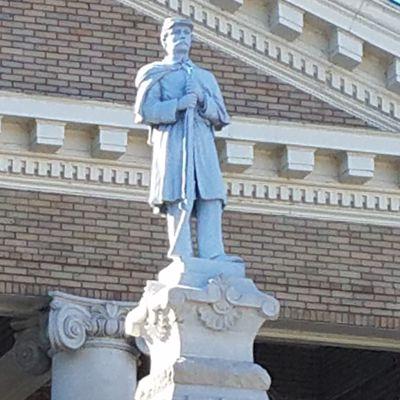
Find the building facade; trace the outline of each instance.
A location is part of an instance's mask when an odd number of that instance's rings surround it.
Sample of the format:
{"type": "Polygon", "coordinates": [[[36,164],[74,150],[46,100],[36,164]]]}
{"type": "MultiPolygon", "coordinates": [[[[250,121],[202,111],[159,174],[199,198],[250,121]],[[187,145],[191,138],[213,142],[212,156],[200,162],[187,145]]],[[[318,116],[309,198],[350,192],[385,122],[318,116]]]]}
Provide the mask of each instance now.
{"type": "MultiPolygon", "coordinates": [[[[140,299],[146,282],[167,264],[167,238],[163,218],[152,214],[147,202],[151,151],[147,144],[147,127],[133,123],[134,78],[140,66],[163,57],[159,36],[160,21],[171,14],[191,17],[196,28],[192,60],[215,73],[233,122],[215,136],[229,197],[223,224],[227,252],[239,255],[246,261],[247,272],[261,290],[272,294],[281,302],[281,318],[262,327],[255,345],[255,360],[268,369],[273,379],[270,399],[339,400],[398,400],[400,396],[400,198],[399,175],[400,139],[400,8],[388,0],[347,1],[341,0],[17,0],[0,0],[0,338],[0,398],[40,400],[50,399],[50,387],[64,372],[61,354],[84,350],[86,341],[112,337],[119,347],[125,340],[119,326],[126,311],[140,299]],[[66,305],[90,314],[91,321],[115,321],[119,327],[91,329],[81,344],[60,344],[57,321],[49,324],[49,316],[66,305]]],[[[134,375],[136,359],[142,358],[137,376],[146,375],[148,360],[136,352],[128,368],[134,375]]]]}

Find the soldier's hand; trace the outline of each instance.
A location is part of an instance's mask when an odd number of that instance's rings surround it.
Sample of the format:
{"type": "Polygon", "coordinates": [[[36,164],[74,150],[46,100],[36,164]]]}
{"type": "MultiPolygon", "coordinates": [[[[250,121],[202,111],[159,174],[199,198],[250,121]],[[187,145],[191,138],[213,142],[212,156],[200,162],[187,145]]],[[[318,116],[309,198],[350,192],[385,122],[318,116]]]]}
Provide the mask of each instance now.
{"type": "Polygon", "coordinates": [[[186,88],[186,92],[189,93],[195,93],[200,103],[203,103],[204,101],[204,94],[202,89],[198,82],[194,79],[189,79],[187,82],[186,88]]]}
{"type": "Polygon", "coordinates": [[[188,109],[189,108],[195,108],[196,105],[198,100],[197,95],[194,93],[190,93],[186,95],[185,95],[178,100],[178,103],[177,108],[179,111],[188,109]]]}

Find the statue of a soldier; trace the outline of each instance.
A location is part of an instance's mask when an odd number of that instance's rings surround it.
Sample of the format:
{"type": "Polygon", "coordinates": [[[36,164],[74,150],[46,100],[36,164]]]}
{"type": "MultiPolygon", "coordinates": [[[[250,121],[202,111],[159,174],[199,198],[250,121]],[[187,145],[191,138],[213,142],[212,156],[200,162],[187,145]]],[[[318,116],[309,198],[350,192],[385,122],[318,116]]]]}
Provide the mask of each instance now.
{"type": "Polygon", "coordinates": [[[149,141],[153,148],[150,195],[149,201],[153,209],[167,215],[169,243],[170,241],[169,257],[193,257],[190,223],[191,216],[195,215],[197,220],[198,257],[226,261],[242,261],[239,257],[225,255],[223,246],[221,220],[223,207],[227,202],[214,139],[214,130],[219,130],[230,122],[219,87],[213,74],[195,65],[188,56],[191,46],[193,25],[190,20],[181,18],[168,18],[162,23],[161,42],[166,54],[164,60],[146,65],[139,70],[136,79],[137,95],[135,107],[136,121],[150,126],[149,141]]]}

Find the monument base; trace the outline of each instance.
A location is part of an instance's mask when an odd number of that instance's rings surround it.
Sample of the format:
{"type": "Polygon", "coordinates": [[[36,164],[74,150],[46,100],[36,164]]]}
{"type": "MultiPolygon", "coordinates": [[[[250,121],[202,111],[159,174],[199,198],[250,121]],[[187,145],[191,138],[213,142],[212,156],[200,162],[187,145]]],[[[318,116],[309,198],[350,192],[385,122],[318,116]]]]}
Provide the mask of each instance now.
{"type": "Polygon", "coordinates": [[[138,306],[128,314],[126,321],[126,334],[143,338],[149,350],[151,361],[150,374],[139,382],[135,400],[205,399],[210,400],[218,399],[247,400],[253,399],[268,400],[267,391],[270,385],[270,378],[268,372],[253,362],[253,342],[260,327],[266,319],[275,319],[279,311],[279,304],[276,299],[259,291],[252,280],[245,277],[244,264],[192,258],[173,262],[159,274],[158,281],[148,281],[144,294],[138,306]]]}
{"type": "MultiPolygon", "coordinates": [[[[153,389],[141,391],[140,383],[135,400],[165,400],[169,399],[174,400],[243,400],[270,400],[265,390],[238,389],[236,388],[219,387],[206,385],[192,385],[172,384],[153,395],[153,389]]],[[[154,381],[152,386],[156,385],[156,381],[154,381]]]]}
{"type": "Polygon", "coordinates": [[[266,390],[270,387],[270,379],[268,373],[258,365],[250,362],[235,362],[217,359],[193,358],[180,358],[169,368],[158,374],[151,374],[140,381],[135,398],[139,400],[192,399],[190,398],[217,399],[247,400],[254,399],[267,400],[266,390]]]}

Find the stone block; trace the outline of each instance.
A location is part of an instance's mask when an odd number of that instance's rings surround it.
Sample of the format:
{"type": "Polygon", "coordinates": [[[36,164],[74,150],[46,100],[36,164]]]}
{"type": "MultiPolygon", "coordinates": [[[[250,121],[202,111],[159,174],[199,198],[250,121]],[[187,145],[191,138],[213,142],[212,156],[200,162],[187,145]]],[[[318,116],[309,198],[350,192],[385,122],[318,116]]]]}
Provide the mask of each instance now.
{"type": "Polygon", "coordinates": [[[283,151],[281,158],[280,175],[289,178],[295,178],[299,179],[303,178],[312,172],[314,168],[315,158],[314,156],[315,150],[314,148],[310,148],[297,146],[286,146],[283,151]]]}
{"type": "Polygon", "coordinates": [[[240,278],[245,278],[245,268],[244,263],[216,261],[212,261],[199,258],[192,258],[185,261],[177,260],[159,272],[158,279],[161,283],[168,285],[183,285],[206,286],[208,282],[209,277],[213,275],[217,269],[219,273],[240,278]]]}
{"type": "Polygon", "coordinates": [[[166,268],[160,272],[158,281],[148,281],[144,294],[138,306],[127,315],[125,326],[126,334],[143,338],[149,350],[151,362],[150,374],[139,382],[135,400],[149,399],[177,400],[184,398],[199,398],[216,399],[222,397],[227,400],[268,399],[266,392],[270,386],[271,380],[266,370],[254,363],[253,350],[253,343],[257,332],[265,320],[277,319],[279,311],[279,302],[272,297],[259,291],[252,280],[245,277],[245,272],[243,263],[222,262],[206,259],[189,258],[182,260],[175,260],[166,268]]]}
{"type": "Polygon", "coordinates": [[[224,140],[219,146],[219,152],[221,167],[222,170],[228,172],[242,172],[253,165],[254,157],[254,144],[252,143],[242,141],[224,140]]]}
{"type": "Polygon", "coordinates": [[[31,150],[39,152],[43,152],[52,153],[56,152],[62,147],[64,143],[65,129],[65,124],[64,122],[49,120],[36,119],[34,126],[31,132],[31,150]]]}
{"type": "Polygon", "coordinates": [[[106,126],[101,126],[98,128],[98,132],[94,138],[92,145],[92,156],[95,157],[105,159],[117,159],[126,153],[128,140],[128,130],[126,129],[112,127],[106,126]]]}
{"type": "Polygon", "coordinates": [[[350,183],[363,183],[373,178],[374,174],[374,169],[375,165],[374,160],[375,155],[366,153],[347,152],[343,154],[340,166],[340,170],[339,177],[341,182],[350,183]]]}
{"type": "Polygon", "coordinates": [[[390,64],[389,65],[387,72],[387,87],[388,89],[400,94],[400,58],[394,57],[390,64]]]}
{"type": "Polygon", "coordinates": [[[221,8],[222,9],[232,13],[236,12],[239,8],[243,6],[244,0],[210,0],[210,3],[215,5],[221,8]]]}
{"type": "Polygon", "coordinates": [[[353,69],[361,63],[363,55],[363,41],[350,33],[334,28],[332,31],[329,44],[329,57],[332,62],[345,68],[349,70],[353,69]]]}
{"type": "Polygon", "coordinates": [[[301,34],[303,30],[304,20],[304,12],[300,9],[290,4],[283,0],[276,0],[273,4],[271,13],[270,20],[271,31],[276,34],[290,41],[294,40],[297,37],[301,34]]]}

